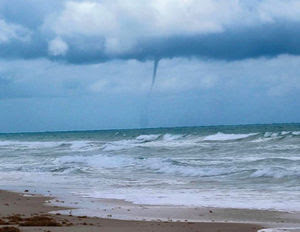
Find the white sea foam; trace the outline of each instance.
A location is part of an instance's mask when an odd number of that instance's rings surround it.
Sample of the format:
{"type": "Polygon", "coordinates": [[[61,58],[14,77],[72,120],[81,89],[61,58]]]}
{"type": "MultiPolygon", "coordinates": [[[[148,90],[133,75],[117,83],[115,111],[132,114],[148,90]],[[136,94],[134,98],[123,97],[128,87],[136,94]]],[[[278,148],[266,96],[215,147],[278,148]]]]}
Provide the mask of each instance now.
{"type": "Polygon", "coordinates": [[[290,204],[288,205],[284,202],[280,200],[280,196],[264,195],[252,192],[245,194],[241,191],[220,191],[215,189],[201,190],[189,189],[181,190],[173,190],[169,191],[165,189],[145,189],[141,190],[125,189],[119,189],[113,192],[103,191],[96,191],[85,194],[85,196],[95,198],[117,199],[124,200],[138,204],[161,205],[180,205],[194,207],[214,207],[237,208],[257,209],[288,210],[300,209],[300,203],[296,195],[290,195],[290,204]]]}
{"type": "Polygon", "coordinates": [[[278,179],[281,178],[292,176],[300,176],[300,171],[295,170],[291,169],[288,170],[283,168],[273,167],[265,167],[267,168],[260,169],[256,171],[249,176],[254,177],[269,177],[278,179]]]}
{"type": "Polygon", "coordinates": [[[266,142],[272,140],[271,138],[260,138],[253,140],[250,142],[255,143],[261,143],[266,142]]]}
{"type": "Polygon", "coordinates": [[[279,134],[283,135],[287,135],[291,133],[290,131],[283,131],[279,134]]]}
{"type": "Polygon", "coordinates": [[[290,137],[293,135],[297,135],[297,132],[285,131],[281,131],[283,132],[265,132],[262,137],[260,137],[252,141],[253,142],[266,142],[274,140],[279,139],[290,137]]]}
{"type": "Polygon", "coordinates": [[[241,134],[227,134],[219,132],[216,134],[207,136],[202,140],[205,141],[222,141],[233,140],[237,140],[247,138],[251,136],[257,135],[257,133],[241,134]]]}
{"type": "Polygon", "coordinates": [[[172,161],[165,160],[156,158],[151,158],[146,160],[145,160],[140,164],[144,167],[152,170],[159,173],[170,174],[184,176],[189,176],[194,177],[198,176],[200,177],[216,176],[233,173],[231,172],[235,171],[231,169],[221,168],[215,167],[217,168],[211,168],[203,167],[205,168],[187,166],[183,165],[181,166],[172,164],[172,161]]]}
{"type": "Polygon", "coordinates": [[[136,138],[137,141],[140,142],[148,142],[153,141],[157,139],[162,135],[158,134],[151,134],[149,135],[141,135],[137,137],[136,138]]]}
{"type": "Polygon", "coordinates": [[[163,136],[163,140],[166,141],[172,141],[180,139],[184,137],[184,135],[178,134],[166,134],[163,136]]]}
{"type": "Polygon", "coordinates": [[[284,136],[287,136],[291,134],[288,130],[281,133],[265,132],[262,137],[258,137],[260,133],[236,134],[228,134],[220,132],[211,135],[205,136],[193,136],[189,135],[187,136],[180,134],[170,134],[168,133],[163,135],[159,134],[140,135],[135,138],[131,139],[127,139],[110,142],[103,145],[102,148],[105,151],[115,151],[126,150],[138,147],[175,147],[204,147],[211,146],[202,142],[235,141],[242,140],[248,138],[250,139],[246,141],[258,143],[265,142],[284,136]]]}
{"type": "Polygon", "coordinates": [[[157,140],[161,135],[159,134],[151,134],[149,135],[140,135],[133,139],[126,139],[110,142],[107,143],[102,146],[103,151],[117,151],[129,149],[141,146],[147,146],[144,144],[150,143],[157,140]]]}
{"type": "Polygon", "coordinates": [[[96,144],[95,144],[91,141],[84,141],[80,140],[82,141],[74,141],[70,142],[71,148],[74,151],[87,151],[98,150],[99,148],[100,147],[96,144]]]}
{"type": "Polygon", "coordinates": [[[232,133],[228,132],[210,133],[201,129],[188,133],[188,129],[176,131],[168,131],[164,130],[153,133],[149,131],[138,136],[136,131],[127,133],[98,134],[93,138],[93,134],[73,135],[52,135],[48,138],[43,136],[37,136],[40,140],[33,137],[9,137],[16,140],[6,139],[2,136],[0,142],[0,186],[30,186],[35,189],[42,187],[47,188],[61,189],[66,195],[79,192],[92,197],[109,198],[119,198],[145,204],[178,204],[178,198],[182,205],[196,204],[205,206],[260,208],[291,208],[300,210],[300,178],[299,157],[300,146],[298,132],[288,128],[283,131],[269,130],[276,132],[271,132],[247,133],[247,129],[237,130],[232,133]]]}
{"type": "Polygon", "coordinates": [[[20,148],[36,149],[45,148],[49,148],[56,147],[61,145],[61,142],[40,142],[32,141],[34,142],[24,141],[15,141],[7,140],[5,141],[0,141],[0,147],[17,148],[15,149],[20,148]]]}
{"type": "Polygon", "coordinates": [[[4,140],[0,141],[0,148],[17,149],[33,149],[37,150],[40,149],[59,148],[63,149],[63,147],[66,147],[66,149],[70,149],[70,147],[73,151],[88,150],[92,150],[97,149],[91,143],[91,141],[82,141],[84,140],[76,141],[21,141],[4,140]]]}
{"type": "Polygon", "coordinates": [[[298,232],[300,231],[300,227],[280,227],[278,228],[267,228],[258,230],[257,232],[298,232]]]}
{"type": "Polygon", "coordinates": [[[137,138],[125,140],[121,140],[110,142],[107,143],[102,146],[103,151],[117,151],[126,150],[138,147],[149,147],[147,148],[156,147],[176,147],[199,146],[207,146],[204,144],[198,144],[201,139],[200,137],[186,137],[183,135],[170,134],[166,134],[162,136],[160,135],[146,135],[138,136],[137,138]]]}
{"type": "Polygon", "coordinates": [[[265,132],[264,137],[267,138],[278,138],[283,136],[281,135],[287,135],[284,133],[286,133],[284,130],[283,134],[280,132],[265,132]]]}
{"type": "Polygon", "coordinates": [[[130,149],[138,146],[138,145],[135,140],[118,140],[120,141],[109,142],[103,145],[102,147],[103,151],[116,151],[130,149]]]}
{"type": "Polygon", "coordinates": [[[78,155],[76,156],[65,156],[57,158],[54,162],[57,164],[63,165],[70,164],[85,165],[89,167],[98,168],[120,168],[126,166],[132,165],[134,163],[134,159],[128,157],[116,156],[101,155],[85,156],[78,155]]]}

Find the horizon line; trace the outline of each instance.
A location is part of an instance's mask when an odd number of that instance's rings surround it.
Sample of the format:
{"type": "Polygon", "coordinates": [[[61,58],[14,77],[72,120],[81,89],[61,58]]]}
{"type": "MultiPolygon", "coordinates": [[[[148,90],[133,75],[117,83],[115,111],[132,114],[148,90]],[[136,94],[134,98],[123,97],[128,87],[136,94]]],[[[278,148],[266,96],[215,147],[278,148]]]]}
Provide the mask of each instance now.
{"type": "Polygon", "coordinates": [[[50,131],[52,130],[38,131],[30,131],[10,132],[0,132],[0,135],[11,134],[38,134],[57,133],[69,133],[92,132],[111,131],[115,131],[136,130],[147,130],[164,129],[179,128],[177,129],[184,128],[196,128],[207,127],[211,127],[234,126],[253,126],[258,125],[256,126],[265,125],[286,125],[299,124],[300,126],[300,122],[278,122],[274,123],[260,123],[230,124],[217,124],[205,125],[185,126],[171,126],[155,127],[135,128],[121,128],[101,129],[92,129],[72,130],[56,130],[50,131]]]}

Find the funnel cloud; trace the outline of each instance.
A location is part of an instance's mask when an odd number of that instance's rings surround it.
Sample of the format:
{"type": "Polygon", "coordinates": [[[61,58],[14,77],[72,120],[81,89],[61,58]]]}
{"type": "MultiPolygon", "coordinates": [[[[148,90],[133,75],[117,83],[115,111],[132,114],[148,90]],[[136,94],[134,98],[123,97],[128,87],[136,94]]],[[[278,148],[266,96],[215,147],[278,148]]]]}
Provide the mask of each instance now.
{"type": "Polygon", "coordinates": [[[151,92],[153,88],[156,80],[157,71],[159,63],[159,59],[155,59],[154,62],[153,73],[152,77],[151,90],[151,92]]]}

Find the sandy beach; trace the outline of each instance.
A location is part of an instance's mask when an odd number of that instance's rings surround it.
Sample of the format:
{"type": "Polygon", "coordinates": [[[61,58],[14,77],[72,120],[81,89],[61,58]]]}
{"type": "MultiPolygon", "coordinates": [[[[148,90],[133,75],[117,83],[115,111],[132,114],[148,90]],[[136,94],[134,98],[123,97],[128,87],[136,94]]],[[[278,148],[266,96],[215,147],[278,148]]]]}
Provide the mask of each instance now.
{"type": "MultiPolygon", "coordinates": [[[[148,232],[165,231],[177,231],[232,232],[255,232],[261,229],[272,228],[280,229],[281,228],[290,231],[299,231],[294,229],[299,225],[299,213],[293,213],[273,211],[234,209],[198,208],[183,208],[172,206],[155,206],[147,208],[139,206],[134,208],[133,206],[120,201],[114,202],[120,204],[119,211],[114,208],[105,210],[106,218],[91,217],[81,214],[85,211],[78,209],[61,207],[53,205],[49,205],[49,201],[59,203],[60,201],[54,198],[46,197],[32,194],[26,191],[23,193],[18,193],[0,190],[0,232],[31,231],[75,232],[92,231],[116,232],[143,231],[148,232]],[[128,218],[136,218],[137,213],[148,219],[134,220],[125,220],[113,219],[113,217],[120,216],[122,209],[128,213],[128,218]],[[190,219],[182,220],[175,220],[174,218],[185,217],[190,219]],[[156,215],[156,219],[149,219],[151,215],[156,215]],[[197,221],[194,217],[196,214],[199,216],[197,221]],[[166,216],[168,216],[169,220],[165,220],[166,216]]],[[[104,204],[104,201],[99,201],[94,204],[104,204]]]]}
{"type": "Polygon", "coordinates": [[[155,221],[138,221],[126,220],[104,219],[91,217],[55,214],[48,213],[50,212],[64,209],[57,206],[49,206],[44,204],[44,202],[50,200],[50,198],[39,196],[35,196],[4,191],[0,191],[0,214],[1,232],[18,231],[30,232],[39,231],[46,231],[57,232],[64,231],[81,232],[85,231],[94,232],[92,231],[114,232],[121,231],[119,232],[152,231],[183,231],[226,232],[254,232],[263,227],[256,224],[239,223],[195,222],[177,222],[155,221]]]}

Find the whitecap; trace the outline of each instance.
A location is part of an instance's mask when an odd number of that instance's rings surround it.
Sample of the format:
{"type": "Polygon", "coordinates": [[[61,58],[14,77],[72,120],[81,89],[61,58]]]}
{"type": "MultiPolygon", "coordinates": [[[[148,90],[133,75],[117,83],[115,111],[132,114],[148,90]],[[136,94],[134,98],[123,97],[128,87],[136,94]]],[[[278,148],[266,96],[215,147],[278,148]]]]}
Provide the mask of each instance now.
{"type": "Polygon", "coordinates": [[[266,167],[268,168],[259,169],[255,171],[255,172],[250,175],[250,177],[256,177],[254,178],[262,177],[266,177],[278,179],[291,176],[300,176],[300,173],[294,170],[288,170],[283,168],[275,167],[266,167]]]}
{"type": "Polygon", "coordinates": [[[212,135],[207,136],[202,140],[205,141],[222,141],[233,140],[237,140],[247,138],[251,136],[257,135],[257,133],[241,134],[227,134],[220,132],[217,133],[212,135]]]}
{"type": "Polygon", "coordinates": [[[117,168],[131,165],[134,163],[134,159],[124,156],[117,156],[101,155],[85,156],[81,155],[77,155],[75,156],[65,156],[56,158],[55,163],[60,165],[64,165],[73,164],[75,163],[80,166],[86,166],[94,168],[101,168],[99,169],[106,168],[117,168]]]}
{"type": "Polygon", "coordinates": [[[136,138],[137,141],[140,142],[148,142],[156,140],[162,135],[159,134],[152,134],[148,135],[141,135],[137,137],[136,138]]]}
{"type": "Polygon", "coordinates": [[[166,134],[163,136],[163,140],[166,141],[170,141],[177,140],[183,138],[183,135],[179,134],[166,134]]]}

